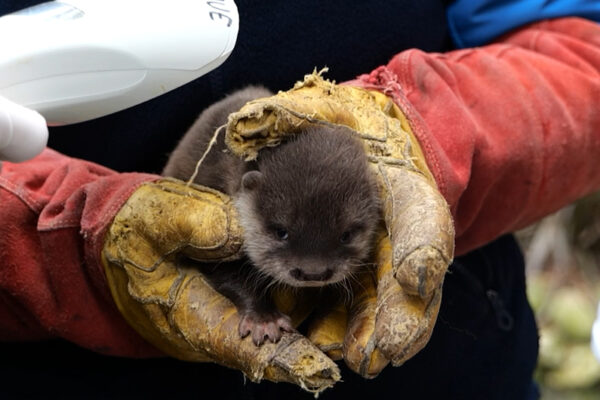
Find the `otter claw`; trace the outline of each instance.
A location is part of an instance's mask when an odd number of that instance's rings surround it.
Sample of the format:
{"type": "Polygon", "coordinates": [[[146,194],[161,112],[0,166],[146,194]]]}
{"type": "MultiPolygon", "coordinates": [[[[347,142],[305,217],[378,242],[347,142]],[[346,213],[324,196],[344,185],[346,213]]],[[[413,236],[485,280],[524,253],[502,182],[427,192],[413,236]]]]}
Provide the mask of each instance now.
{"type": "Polygon", "coordinates": [[[239,334],[243,339],[251,334],[253,343],[257,346],[261,345],[267,340],[273,343],[277,343],[281,338],[284,332],[293,332],[294,328],[289,317],[278,312],[274,313],[262,313],[254,311],[244,313],[240,321],[239,328],[239,334]]]}

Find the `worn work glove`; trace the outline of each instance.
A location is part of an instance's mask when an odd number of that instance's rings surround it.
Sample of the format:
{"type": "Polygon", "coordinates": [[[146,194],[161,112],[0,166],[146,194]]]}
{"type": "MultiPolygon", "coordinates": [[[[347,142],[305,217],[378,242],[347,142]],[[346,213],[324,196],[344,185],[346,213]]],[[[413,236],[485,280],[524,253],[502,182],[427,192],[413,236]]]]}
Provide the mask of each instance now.
{"type": "Polygon", "coordinates": [[[265,146],[276,146],[289,134],[293,134],[311,124],[336,124],[348,126],[363,140],[365,149],[379,183],[386,229],[381,232],[376,248],[375,257],[376,271],[372,274],[364,274],[354,289],[354,300],[347,309],[340,303],[328,311],[321,312],[310,324],[308,336],[334,359],[342,356],[351,368],[365,377],[375,377],[391,361],[393,365],[400,365],[423,348],[429,339],[437,317],[441,299],[441,288],[446,270],[453,257],[454,231],[450,211],[428,168],[418,142],[401,110],[385,94],[347,86],[340,86],[322,79],[320,74],[312,73],[290,90],[271,97],[250,102],[237,113],[230,115],[227,130],[226,142],[234,153],[249,160],[256,158],[258,151],[265,146]]]}
{"type": "MultiPolygon", "coordinates": [[[[239,318],[233,304],[210,287],[197,268],[192,266],[185,256],[204,262],[217,262],[239,257],[241,249],[240,227],[230,198],[214,190],[195,186],[189,187],[180,181],[166,179],[143,185],[136,190],[117,214],[107,233],[102,256],[108,283],[117,306],[130,325],[152,344],[166,353],[177,358],[192,361],[211,361],[240,370],[253,381],[265,379],[295,383],[308,390],[319,391],[331,386],[341,378],[336,365],[306,338],[298,334],[285,334],[278,344],[267,343],[260,347],[255,346],[251,340],[241,340],[238,331],[239,318]]],[[[283,305],[285,312],[293,316],[299,313],[289,301],[283,305]]]]}

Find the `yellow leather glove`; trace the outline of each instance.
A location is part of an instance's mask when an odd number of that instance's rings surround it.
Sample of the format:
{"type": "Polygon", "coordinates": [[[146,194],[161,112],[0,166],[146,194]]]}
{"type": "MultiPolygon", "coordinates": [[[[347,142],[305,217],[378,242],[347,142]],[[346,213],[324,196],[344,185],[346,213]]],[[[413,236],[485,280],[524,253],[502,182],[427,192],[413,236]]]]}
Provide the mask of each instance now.
{"type": "Polygon", "coordinates": [[[256,158],[258,151],[265,146],[275,146],[285,139],[285,135],[293,134],[311,124],[336,124],[348,126],[362,139],[373,170],[377,175],[380,188],[386,229],[380,233],[374,263],[378,266],[373,274],[364,276],[354,289],[354,302],[348,307],[339,304],[328,311],[322,311],[309,326],[309,338],[333,358],[343,357],[350,368],[365,377],[375,377],[391,361],[393,365],[400,365],[423,348],[429,339],[437,317],[441,299],[441,288],[446,270],[453,257],[454,241],[454,228],[449,208],[437,188],[419,145],[404,114],[391,100],[381,93],[332,83],[321,78],[320,74],[313,73],[286,92],[281,92],[274,96],[250,102],[238,112],[230,115],[227,128],[226,142],[234,153],[249,160],[256,158]]]}
{"type": "MultiPolygon", "coordinates": [[[[166,179],[145,184],[138,188],[117,214],[106,236],[102,256],[108,283],[117,306],[131,326],[152,344],[173,357],[193,361],[211,361],[240,370],[253,381],[267,380],[291,382],[309,390],[318,392],[332,385],[340,379],[339,368],[306,338],[296,333],[286,333],[278,344],[266,343],[260,347],[255,346],[249,338],[242,340],[238,332],[239,317],[232,303],[211,288],[200,272],[184,256],[206,262],[218,262],[239,257],[241,250],[241,230],[237,222],[237,215],[229,197],[216,191],[198,186],[187,187],[185,183],[172,179],[166,179]]],[[[289,315],[305,314],[301,307],[296,307],[289,297],[277,304],[289,315]]]]}

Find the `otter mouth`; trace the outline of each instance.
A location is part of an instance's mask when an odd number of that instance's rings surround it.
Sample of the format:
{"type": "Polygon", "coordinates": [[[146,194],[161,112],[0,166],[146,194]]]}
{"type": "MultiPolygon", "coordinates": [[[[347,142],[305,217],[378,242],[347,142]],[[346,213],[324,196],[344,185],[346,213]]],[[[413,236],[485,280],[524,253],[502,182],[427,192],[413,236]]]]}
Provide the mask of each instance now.
{"type": "Polygon", "coordinates": [[[318,273],[308,273],[299,268],[295,268],[289,271],[289,276],[292,278],[287,280],[293,285],[299,287],[319,287],[328,285],[340,281],[341,277],[334,278],[334,271],[331,269],[326,269],[325,271],[318,273]]]}
{"type": "Polygon", "coordinates": [[[290,275],[295,279],[301,281],[316,281],[314,282],[322,281],[326,281],[330,280],[333,275],[333,269],[328,269],[320,273],[309,273],[305,272],[299,268],[295,268],[290,271],[290,275]]]}

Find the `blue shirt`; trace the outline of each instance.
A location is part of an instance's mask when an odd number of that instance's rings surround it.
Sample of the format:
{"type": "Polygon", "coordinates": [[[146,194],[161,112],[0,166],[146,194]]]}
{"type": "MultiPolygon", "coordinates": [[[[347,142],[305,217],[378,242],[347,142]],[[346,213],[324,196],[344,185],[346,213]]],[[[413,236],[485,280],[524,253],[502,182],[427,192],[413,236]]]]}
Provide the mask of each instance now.
{"type": "Polygon", "coordinates": [[[594,0],[457,0],[448,7],[448,27],[455,45],[460,48],[479,46],[488,43],[504,33],[529,23],[545,19],[569,16],[580,16],[598,22],[600,21],[600,1],[594,0]]]}

